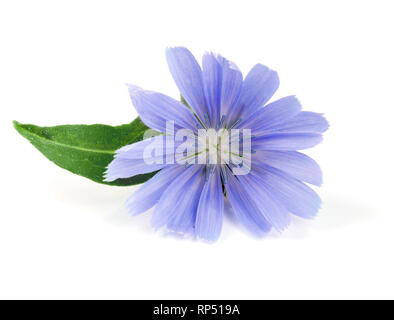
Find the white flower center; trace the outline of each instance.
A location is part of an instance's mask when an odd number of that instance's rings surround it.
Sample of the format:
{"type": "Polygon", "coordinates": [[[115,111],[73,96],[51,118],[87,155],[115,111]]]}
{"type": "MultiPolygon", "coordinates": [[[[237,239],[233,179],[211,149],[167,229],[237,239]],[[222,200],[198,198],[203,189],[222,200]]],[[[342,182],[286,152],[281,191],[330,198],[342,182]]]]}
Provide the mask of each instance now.
{"type": "Polygon", "coordinates": [[[198,133],[198,149],[201,155],[206,157],[206,164],[228,164],[231,151],[230,135],[228,130],[222,128],[218,130],[212,129],[200,129],[198,133]]]}

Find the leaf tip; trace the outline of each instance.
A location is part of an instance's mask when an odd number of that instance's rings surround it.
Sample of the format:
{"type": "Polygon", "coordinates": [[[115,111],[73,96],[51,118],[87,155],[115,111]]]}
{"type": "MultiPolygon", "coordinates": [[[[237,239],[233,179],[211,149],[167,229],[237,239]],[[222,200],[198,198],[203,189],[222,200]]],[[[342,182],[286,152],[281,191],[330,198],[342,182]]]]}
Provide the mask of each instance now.
{"type": "Polygon", "coordinates": [[[15,129],[20,133],[22,126],[22,124],[15,120],[12,121],[12,122],[15,129]]]}

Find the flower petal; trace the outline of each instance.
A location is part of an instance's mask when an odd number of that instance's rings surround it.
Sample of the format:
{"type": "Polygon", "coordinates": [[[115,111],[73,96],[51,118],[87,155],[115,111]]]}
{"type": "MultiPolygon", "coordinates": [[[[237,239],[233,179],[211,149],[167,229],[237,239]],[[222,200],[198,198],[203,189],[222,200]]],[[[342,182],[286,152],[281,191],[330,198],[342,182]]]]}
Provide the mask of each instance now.
{"type": "MultiPolygon", "coordinates": [[[[171,162],[167,161],[171,155],[175,155],[179,146],[185,142],[176,140],[170,136],[159,135],[150,138],[127,145],[117,150],[115,156],[118,159],[145,159],[146,163],[151,163],[155,162],[166,161],[171,164],[175,162],[175,157],[172,157],[171,162]],[[168,144],[167,139],[170,139],[168,144]]],[[[179,153],[184,150],[178,150],[179,153]]]]}
{"type": "Polygon", "coordinates": [[[194,228],[197,208],[200,195],[205,179],[202,173],[202,166],[198,165],[194,165],[185,170],[179,176],[175,178],[162,195],[152,215],[152,225],[157,228],[167,225],[168,229],[176,232],[187,233],[193,232],[194,228]]]}
{"type": "Polygon", "coordinates": [[[316,145],[322,141],[322,137],[321,134],[315,133],[293,133],[281,132],[277,133],[275,132],[273,133],[265,134],[252,140],[252,148],[258,150],[290,151],[300,150],[310,148],[316,145]]]}
{"type": "Polygon", "coordinates": [[[135,215],[146,211],[155,205],[159,200],[161,196],[171,182],[185,170],[185,166],[175,165],[171,165],[162,169],[149,180],[142,185],[136,192],[134,192],[126,202],[126,206],[131,214],[135,215]]]}
{"type": "Polygon", "coordinates": [[[144,157],[144,151],[149,147],[156,148],[162,150],[163,150],[163,140],[164,140],[162,135],[160,135],[136,142],[132,144],[128,145],[125,146],[117,150],[116,153],[115,157],[125,159],[143,159],[144,157]]]}
{"type": "Polygon", "coordinates": [[[149,127],[163,133],[166,133],[166,121],[174,121],[175,129],[183,128],[194,129],[196,124],[196,120],[192,112],[182,103],[174,99],[162,94],[142,89],[136,86],[129,84],[128,87],[130,96],[137,111],[142,121],[149,127]]]}
{"type": "Polygon", "coordinates": [[[235,64],[219,55],[216,55],[212,53],[208,53],[203,56],[203,75],[205,94],[211,117],[211,122],[214,126],[221,120],[221,116],[225,114],[226,120],[231,122],[232,118],[231,114],[237,114],[237,103],[240,94],[243,82],[242,74],[235,64]]]}
{"type": "Polygon", "coordinates": [[[121,178],[129,178],[141,174],[153,172],[159,170],[165,166],[165,164],[158,164],[156,163],[152,164],[148,164],[142,159],[129,159],[115,158],[108,166],[106,171],[104,175],[104,181],[110,182],[121,178]]]}
{"type": "Polygon", "coordinates": [[[205,184],[202,191],[198,206],[196,220],[196,235],[201,238],[210,241],[216,241],[219,237],[222,229],[224,205],[224,199],[220,177],[218,168],[209,178],[209,179],[205,184]]]}
{"type": "Polygon", "coordinates": [[[261,64],[256,64],[250,71],[247,75],[243,83],[242,92],[240,97],[239,102],[242,107],[242,111],[241,111],[239,116],[243,117],[245,115],[251,114],[258,108],[264,106],[267,101],[271,98],[279,86],[279,78],[277,72],[271,70],[267,67],[261,64]]]}
{"type": "Polygon", "coordinates": [[[175,163],[175,154],[176,146],[181,142],[174,142],[174,146],[166,149],[164,142],[165,140],[163,136],[156,136],[123,147],[116,151],[114,160],[109,164],[105,173],[105,177],[104,181],[113,181],[119,178],[128,178],[140,174],[152,172],[160,169],[165,166],[170,155],[173,159],[172,163],[175,163]]]}
{"type": "Polygon", "coordinates": [[[286,207],[289,211],[298,216],[305,218],[311,218],[315,216],[321,205],[321,200],[315,191],[300,181],[293,178],[287,174],[279,170],[263,164],[254,167],[261,177],[261,181],[268,187],[274,197],[286,207]]]}
{"type": "Polygon", "coordinates": [[[327,121],[322,114],[312,112],[304,111],[301,112],[291,119],[278,125],[278,126],[270,128],[271,131],[284,132],[306,132],[323,133],[330,127],[327,121]]]}
{"type": "Polygon", "coordinates": [[[240,182],[248,193],[250,197],[264,217],[277,231],[283,231],[290,223],[290,216],[286,208],[281,205],[280,202],[275,201],[272,197],[270,190],[266,186],[264,180],[257,175],[250,173],[250,174],[238,176],[240,182]]]}
{"type": "Polygon", "coordinates": [[[295,96],[288,96],[271,103],[264,107],[257,110],[247,119],[240,125],[240,127],[247,128],[251,129],[253,134],[256,135],[261,134],[265,130],[271,128],[275,128],[277,125],[288,121],[298,114],[301,110],[301,104],[295,96]]]}
{"type": "Polygon", "coordinates": [[[271,227],[268,222],[260,212],[245,190],[242,185],[236,177],[232,174],[230,170],[226,168],[227,176],[227,182],[225,186],[228,198],[235,215],[242,225],[253,234],[259,237],[270,231],[271,227]]]}
{"type": "Polygon", "coordinates": [[[187,49],[182,47],[177,47],[173,48],[168,48],[166,52],[168,66],[175,82],[183,97],[202,122],[204,119],[204,114],[209,114],[204,94],[204,88],[201,69],[191,52],[187,49]]]}
{"type": "Polygon", "coordinates": [[[263,163],[280,170],[299,180],[304,181],[311,184],[319,186],[322,184],[322,172],[318,164],[311,158],[304,154],[294,151],[258,151],[255,156],[263,163]]]}
{"type": "Polygon", "coordinates": [[[222,80],[221,95],[220,114],[227,117],[226,121],[233,122],[234,120],[233,115],[238,113],[238,108],[239,104],[237,103],[241,93],[243,82],[243,77],[241,72],[236,65],[232,62],[225,59],[224,58],[222,68],[222,80]]]}
{"type": "Polygon", "coordinates": [[[202,63],[202,74],[203,78],[204,90],[206,100],[209,111],[210,120],[212,124],[216,124],[219,118],[221,91],[222,67],[216,56],[212,53],[207,53],[203,56],[202,63]]]}

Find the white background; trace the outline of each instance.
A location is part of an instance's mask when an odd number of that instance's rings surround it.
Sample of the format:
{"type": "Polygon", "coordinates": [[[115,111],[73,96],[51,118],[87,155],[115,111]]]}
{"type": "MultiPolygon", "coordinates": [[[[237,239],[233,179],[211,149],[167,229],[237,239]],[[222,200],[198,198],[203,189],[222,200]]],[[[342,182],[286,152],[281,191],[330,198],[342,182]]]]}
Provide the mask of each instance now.
{"type": "Polygon", "coordinates": [[[229,299],[300,298],[394,298],[393,121],[394,25],[392,1],[138,1],[97,1],[2,1],[0,5],[0,106],[1,118],[0,298],[158,298],[162,299],[215,298],[229,299]],[[235,223],[226,218],[221,240],[212,245],[154,233],[149,224],[150,213],[133,218],[123,209],[123,202],[137,187],[111,187],[97,184],[59,168],[47,160],[13,129],[11,120],[40,125],[52,125],[72,123],[103,123],[116,125],[129,122],[137,117],[124,84],[128,82],[178,98],[178,92],[168,71],[165,59],[165,47],[178,45],[187,46],[199,59],[205,51],[219,52],[236,63],[245,74],[257,61],[277,70],[282,84],[274,98],[296,93],[306,110],[324,113],[331,125],[323,143],[309,153],[320,163],[324,173],[324,185],[319,190],[324,203],[318,217],[312,221],[296,219],[289,229],[280,235],[273,233],[260,240],[253,239],[235,223]]]}

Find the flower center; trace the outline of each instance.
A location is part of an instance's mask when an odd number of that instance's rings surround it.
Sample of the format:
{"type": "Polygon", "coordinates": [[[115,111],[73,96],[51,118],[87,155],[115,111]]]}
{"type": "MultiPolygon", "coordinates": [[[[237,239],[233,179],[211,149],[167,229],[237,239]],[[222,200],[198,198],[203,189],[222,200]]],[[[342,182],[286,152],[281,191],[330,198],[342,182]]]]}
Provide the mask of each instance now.
{"type": "Polygon", "coordinates": [[[206,164],[228,164],[231,151],[231,146],[230,135],[228,130],[223,128],[216,130],[211,128],[206,130],[199,130],[198,139],[198,148],[202,155],[206,157],[206,164]]]}

